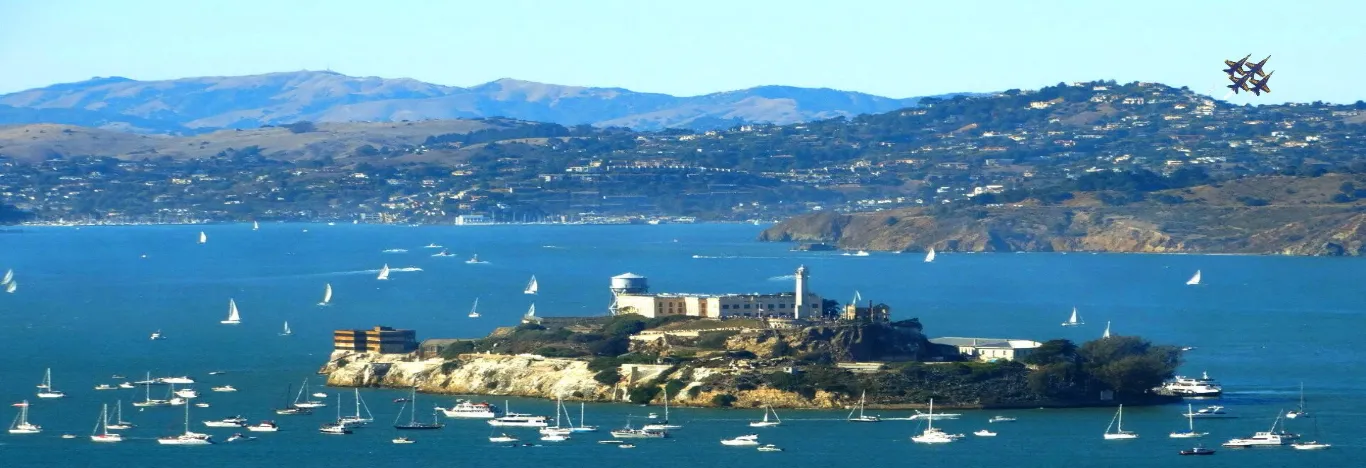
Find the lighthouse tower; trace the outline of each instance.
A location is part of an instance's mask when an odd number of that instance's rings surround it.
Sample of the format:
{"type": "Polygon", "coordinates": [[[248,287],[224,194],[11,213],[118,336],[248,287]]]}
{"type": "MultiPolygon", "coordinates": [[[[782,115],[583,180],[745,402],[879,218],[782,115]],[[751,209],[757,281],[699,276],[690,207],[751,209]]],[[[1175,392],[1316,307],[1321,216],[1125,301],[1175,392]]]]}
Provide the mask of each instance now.
{"type": "Polygon", "coordinates": [[[807,286],[808,272],[804,265],[800,265],[796,271],[795,278],[795,295],[793,319],[802,319],[804,310],[807,293],[807,286]]]}

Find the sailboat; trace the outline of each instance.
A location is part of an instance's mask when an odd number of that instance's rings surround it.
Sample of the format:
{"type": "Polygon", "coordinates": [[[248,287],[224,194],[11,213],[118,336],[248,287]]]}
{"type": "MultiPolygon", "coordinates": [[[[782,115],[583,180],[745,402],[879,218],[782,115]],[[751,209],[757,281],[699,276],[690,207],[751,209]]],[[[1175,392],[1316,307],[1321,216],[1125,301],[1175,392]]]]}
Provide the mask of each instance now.
{"type": "Polygon", "coordinates": [[[253,224],[252,231],[259,230],[259,224],[257,221],[253,221],[253,224]]]}
{"type": "Polygon", "coordinates": [[[471,310],[467,316],[471,318],[477,318],[481,316],[477,311],[478,302],[478,298],[476,298],[473,303],[471,310]]]}
{"type": "MultiPolygon", "coordinates": [[[[598,428],[595,426],[589,426],[584,424],[585,420],[584,413],[585,404],[581,401],[580,416],[580,421],[578,426],[574,426],[572,421],[568,422],[571,427],[571,432],[579,433],[582,432],[597,432],[598,428]]],[[[568,412],[566,409],[565,413],[568,417],[568,412]]]]}
{"type": "Polygon", "coordinates": [[[7,285],[13,281],[14,277],[14,272],[12,269],[8,269],[2,280],[0,280],[0,285],[7,285]]]}
{"type": "Polygon", "coordinates": [[[167,400],[154,400],[150,398],[150,388],[153,381],[150,377],[150,372],[148,372],[146,380],[139,382],[145,389],[145,400],[142,402],[135,402],[132,404],[136,407],[167,406],[171,403],[167,400]]]}
{"type": "Polygon", "coordinates": [[[326,306],[330,305],[330,301],[332,297],[332,288],[329,282],[325,286],[324,294],[322,300],[316,305],[321,306],[326,306]]]}
{"type": "Polygon", "coordinates": [[[198,240],[198,244],[206,244],[207,240],[207,236],[206,236],[205,232],[201,231],[199,234],[198,240]]]}
{"type": "Polygon", "coordinates": [[[1079,326],[1085,323],[1079,317],[1077,309],[1075,307],[1072,309],[1072,313],[1070,317],[1067,321],[1062,323],[1062,326],[1066,327],[1079,326]]]}
{"type": "Polygon", "coordinates": [[[373,422],[373,415],[364,403],[359,394],[359,388],[355,390],[355,414],[352,416],[347,416],[339,418],[339,423],[345,425],[364,425],[373,422]],[[361,417],[361,411],[363,407],[365,412],[365,417],[361,417]]]}
{"type": "Polygon", "coordinates": [[[1186,415],[1188,419],[1188,431],[1179,431],[1170,433],[1169,438],[1198,438],[1206,435],[1209,433],[1196,432],[1193,427],[1193,415],[1194,413],[1192,405],[1188,404],[1188,411],[1186,415]]]}
{"type": "Polygon", "coordinates": [[[524,294],[531,295],[536,295],[538,292],[538,283],[536,277],[533,275],[524,290],[524,294]]]}
{"type": "Polygon", "coordinates": [[[1137,434],[1133,432],[1123,430],[1122,425],[1122,416],[1123,406],[1121,403],[1114,418],[1113,418],[1104,435],[1104,440],[1111,440],[1134,439],[1138,438],[1137,434]],[[1116,429],[1112,433],[1111,429],[1116,429]]]}
{"type": "Polygon", "coordinates": [[[10,281],[5,287],[5,293],[15,293],[17,290],[17,281],[10,281]]]}
{"type": "Polygon", "coordinates": [[[120,434],[115,433],[111,434],[108,428],[108,421],[107,404],[102,406],[102,411],[94,430],[90,437],[93,442],[120,442],[123,440],[120,434]]]}
{"type": "Polygon", "coordinates": [[[379,273],[376,280],[388,280],[389,278],[390,270],[387,264],[384,264],[379,273]]]}
{"type": "Polygon", "coordinates": [[[301,385],[301,389],[296,398],[292,406],[296,408],[306,408],[304,409],[325,407],[326,403],[322,401],[312,400],[307,400],[301,401],[304,395],[307,394],[308,384],[308,379],[306,378],[301,385]]]}
{"type": "Polygon", "coordinates": [[[1314,425],[1314,440],[1303,442],[1295,442],[1291,444],[1292,448],[1299,450],[1321,450],[1330,448],[1332,444],[1323,443],[1318,441],[1319,437],[1319,431],[1317,421],[1315,418],[1314,425]]]}
{"type": "Polygon", "coordinates": [[[37,393],[37,397],[45,399],[64,398],[65,394],[61,391],[57,390],[52,387],[51,370],[46,368],[45,376],[41,384],[38,385],[39,390],[37,393]]]}
{"type": "MultiPolygon", "coordinates": [[[[276,408],[275,413],[279,415],[305,415],[312,414],[312,411],[308,408],[299,406],[294,402],[289,402],[288,395],[292,390],[292,385],[287,387],[286,398],[287,404],[282,408],[276,408]]],[[[298,397],[296,395],[296,402],[302,396],[304,388],[303,390],[302,387],[298,397]]],[[[305,385],[307,381],[305,378],[305,385]]]]}
{"type": "Polygon", "coordinates": [[[28,421],[28,413],[29,403],[25,400],[15,406],[20,406],[20,412],[12,423],[8,431],[11,434],[33,434],[41,432],[41,427],[28,421]]]}
{"type": "MultiPolygon", "coordinates": [[[[411,405],[412,409],[409,422],[400,425],[397,417],[394,424],[395,429],[404,430],[430,430],[439,429],[444,426],[436,421],[435,411],[433,415],[434,423],[421,423],[416,421],[415,415],[417,404],[415,396],[416,387],[412,387],[410,399],[404,405],[411,405]]],[[[401,417],[402,409],[401,407],[398,417],[401,417]]]]}
{"type": "Polygon", "coordinates": [[[234,300],[230,298],[229,307],[229,312],[228,317],[224,320],[220,321],[221,324],[241,324],[240,316],[239,312],[234,300]]]}
{"type": "Polygon", "coordinates": [[[556,422],[554,426],[548,426],[540,428],[538,432],[543,436],[544,441],[547,437],[551,438],[550,441],[563,441],[564,437],[572,432],[571,427],[566,426],[562,426],[563,418],[567,413],[563,406],[561,397],[557,394],[556,403],[556,422]]]}
{"type": "Polygon", "coordinates": [[[852,409],[847,418],[848,421],[855,422],[879,422],[881,419],[877,416],[869,416],[864,413],[866,398],[866,389],[861,395],[859,402],[856,408],[852,409]],[[857,412],[858,416],[854,416],[855,412],[857,412]]]}
{"type": "Polygon", "coordinates": [[[776,413],[776,411],[773,411],[770,406],[766,405],[764,406],[765,412],[761,421],[751,421],[749,424],[750,427],[769,427],[781,425],[781,420],[776,413]],[[771,412],[773,416],[773,420],[768,419],[771,412]]]}
{"type": "Polygon", "coordinates": [[[1111,322],[1107,321],[1107,324],[1102,336],[1102,338],[1108,338],[1111,336],[1110,323],[1111,322]]]}
{"type": "Polygon", "coordinates": [[[337,418],[335,422],[323,424],[320,428],[320,432],[327,434],[342,435],[347,435],[352,434],[348,424],[342,422],[341,407],[341,395],[338,394],[337,418]]]}
{"type": "Polygon", "coordinates": [[[924,260],[925,263],[930,263],[934,261],[936,255],[933,247],[931,247],[928,252],[924,260]]]}
{"type": "Polygon", "coordinates": [[[1284,416],[1288,419],[1307,418],[1312,416],[1305,409],[1304,391],[1303,382],[1300,385],[1300,401],[1298,409],[1287,412],[1284,416]]]}
{"type": "Polygon", "coordinates": [[[280,336],[290,336],[292,335],[292,331],[290,329],[287,321],[285,321],[283,326],[283,330],[280,334],[280,336]]]}
{"type": "Polygon", "coordinates": [[[684,426],[669,423],[669,396],[667,387],[665,387],[663,392],[664,410],[664,418],[659,424],[651,424],[643,426],[641,430],[650,431],[666,431],[680,429],[684,426]]]}
{"type": "Polygon", "coordinates": [[[926,418],[927,428],[923,431],[921,435],[911,437],[912,441],[917,443],[936,444],[953,442],[956,438],[944,432],[933,427],[933,422],[935,418],[933,416],[933,400],[931,399],[929,405],[929,413],[930,417],[926,418]]]}
{"type": "Polygon", "coordinates": [[[121,400],[116,403],[116,411],[115,422],[111,424],[106,419],[105,426],[108,430],[124,430],[134,428],[134,425],[122,419],[121,400]]]}
{"type": "Polygon", "coordinates": [[[179,435],[162,437],[157,439],[158,443],[164,445],[208,445],[213,444],[210,435],[191,432],[189,428],[189,409],[190,405],[184,405],[185,409],[184,424],[185,432],[179,435]]]}
{"type": "Polygon", "coordinates": [[[532,323],[536,323],[541,320],[535,316],[535,305],[536,304],[532,303],[527,311],[524,315],[521,322],[525,324],[532,323]]]}
{"type": "Polygon", "coordinates": [[[1186,282],[1186,285],[1199,285],[1201,282],[1201,271],[1197,270],[1193,276],[1186,282]]]}

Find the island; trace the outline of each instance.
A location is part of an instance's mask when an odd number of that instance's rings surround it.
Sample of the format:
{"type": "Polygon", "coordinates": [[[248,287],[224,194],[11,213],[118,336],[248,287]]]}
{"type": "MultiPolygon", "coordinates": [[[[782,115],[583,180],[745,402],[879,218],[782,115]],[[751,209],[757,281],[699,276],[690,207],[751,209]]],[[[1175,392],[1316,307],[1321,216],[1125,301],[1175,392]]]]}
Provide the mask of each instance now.
{"type": "Polygon", "coordinates": [[[330,359],[320,370],[330,386],[408,388],[436,394],[509,396],[660,405],[666,398],[671,406],[824,409],[848,408],[864,399],[868,408],[918,409],[934,398],[936,406],[958,408],[1023,408],[1163,404],[1177,399],[1152,390],[1171,377],[1181,361],[1179,348],[1152,344],[1140,337],[1115,335],[1080,344],[1069,341],[955,337],[929,338],[919,319],[892,320],[890,306],[871,302],[842,305],[805,290],[805,268],[797,270],[797,292],[743,295],[687,295],[646,292],[644,278],[627,274],[612,279],[617,296],[614,315],[597,317],[525,317],[519,325],[502,327],[480,339],[430,339],[417,343],[414,331],[379,327],[369,330],[338,330],[330,359]]]}

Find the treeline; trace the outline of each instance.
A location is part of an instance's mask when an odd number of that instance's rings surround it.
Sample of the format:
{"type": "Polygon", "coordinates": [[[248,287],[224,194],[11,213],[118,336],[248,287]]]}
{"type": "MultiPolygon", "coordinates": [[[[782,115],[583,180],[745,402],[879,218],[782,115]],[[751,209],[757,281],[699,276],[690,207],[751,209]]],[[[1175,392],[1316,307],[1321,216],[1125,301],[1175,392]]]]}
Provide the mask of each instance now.
{"type": "MultiPolygon", "coordinates": [[[[1016,203],[1029,199],[1035,199],[1047,204],[1059,203],[1073,198],[1073,192],[1101,192],[1097,197],[1106,204],[1119,205],[1144,200],[1147,193],[1166,190],[1186,188],[1210,183],[1214,180],[1201,168],[1181,168],[1165,176],[1147,170],[1129,171],[1104,171],[1088,173],[1073,179],[1064,180],[1054,185],[1040,188],[1009,190],[999,194],[981,194],[969,199],[970,204],[982,205],[1004,203],[1016,203]]],[[[1163,196],[1158,201],[1171,204],[1184,202],[1175,196],[1163,196]]]]}
{"type": "MultiPolygon", "coordinates": [[[[424,140],[424,145],[430,147],[455,144],[460,146],[464,146],[513,139],[562,137],[567,137],[573,134],[570,129],[558,124],[548,123],[526,123],[506,128],[493,128],[483,129],[467,133],[452,133],[429,136],[424,140]]],[[[581,132],[585,130],[592,132],[591,129],[577,129],[581,132]]]]}

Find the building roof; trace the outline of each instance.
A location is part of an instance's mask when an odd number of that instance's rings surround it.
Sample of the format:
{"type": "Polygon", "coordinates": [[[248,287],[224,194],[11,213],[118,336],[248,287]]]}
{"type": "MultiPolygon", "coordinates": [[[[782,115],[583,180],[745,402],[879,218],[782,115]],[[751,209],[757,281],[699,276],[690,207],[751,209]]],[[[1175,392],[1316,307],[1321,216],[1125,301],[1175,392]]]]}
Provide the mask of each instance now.
{"type": "Polygon", "coordinates": [[[930,343],[960,347],[989,348],[1016,349],[1028,349],[1040,347],[1041,343],[1030,340],[998,338],[945,337],[929,339],[930,343]]]}
{"type": "Polygon", "coordinates": [[[612,279],[643,279],[646,277],[632,273],[629,272],[612,277],[612,279]]]}

